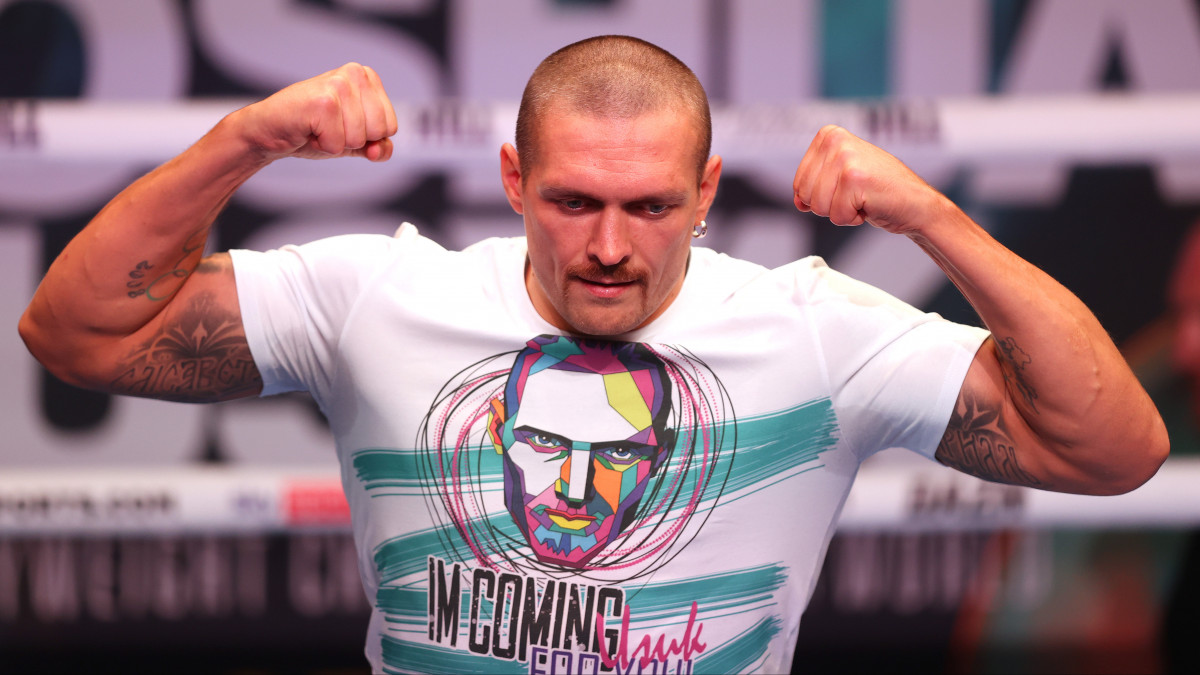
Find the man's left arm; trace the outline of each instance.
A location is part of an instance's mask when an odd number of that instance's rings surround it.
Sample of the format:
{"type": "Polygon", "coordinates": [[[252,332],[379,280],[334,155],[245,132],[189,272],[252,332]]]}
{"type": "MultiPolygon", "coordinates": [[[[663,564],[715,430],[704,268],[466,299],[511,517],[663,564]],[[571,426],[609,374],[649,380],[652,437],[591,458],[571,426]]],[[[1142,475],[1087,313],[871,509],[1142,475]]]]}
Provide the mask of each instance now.
{"type": "Polygon", "coordinates": [[[911,238],[938,264],[978,313],[992,335],[979,350],[969,368],[949,424],[935,456],[941,463],[985,479],[1058,491],[1092,494],[1116,494],[1134,489],[1153,476],[1168,454],[1168,437],[1158,411],[1093,313],[1065,287],[997,242],[950,201],[888,153],[832,125],[817,133],[797,172],[794,184],[796,207],[828,218],[837,225],[867,224],[911,238]]]}

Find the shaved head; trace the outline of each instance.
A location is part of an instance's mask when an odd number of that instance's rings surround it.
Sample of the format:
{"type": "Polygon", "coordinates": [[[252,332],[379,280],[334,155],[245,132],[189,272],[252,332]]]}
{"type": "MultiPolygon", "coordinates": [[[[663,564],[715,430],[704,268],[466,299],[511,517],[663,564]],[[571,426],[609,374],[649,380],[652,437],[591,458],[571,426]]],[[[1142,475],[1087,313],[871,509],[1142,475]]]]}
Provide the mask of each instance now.
{"type": "Polygon", "coordinates": [[[585,115],[600,118],[626,119],[664,110],[674,110],[695,120],[697,182],[703,174],[711,146],[711,118],[705,91],[693,72],[682,62],[668,52],[646,41],[626,36],[599,36],[571,44],[551,54],[535,69],[524,90],[518,115],[515,138],[522,176],[528,175],[538,156],[538,129],[549,112],[585,115]]]}

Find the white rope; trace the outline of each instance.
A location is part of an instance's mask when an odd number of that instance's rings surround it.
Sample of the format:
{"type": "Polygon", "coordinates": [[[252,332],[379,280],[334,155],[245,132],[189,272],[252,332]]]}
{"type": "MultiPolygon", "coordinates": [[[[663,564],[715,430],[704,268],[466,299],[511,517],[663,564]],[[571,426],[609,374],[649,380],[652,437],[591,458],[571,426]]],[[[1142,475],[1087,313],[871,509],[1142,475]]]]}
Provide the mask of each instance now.
{"type": "MultiPolygon", "coordinates": [[[[0,536],[23,536],[213,533],[263,533],[314,529],[349,529],[349,521],[337,470],[301,472],[284,468],[201,467],[169,469],[117,469],[67,473],[57,469],[13,469],[0,473],[0,536]]],[[[983,482],[911,455],[911,461],[867,463],[860,472],[845,506],[839,526],[840,531],[939,532],[1012,529],[1189,527],[1200,523],[1200,458],[1171,458],[1149,483],[1126,495],[1101,497],[1062,494],[983,482]]]]}
{"type": "MultiPolygon", "coordinates": [[[[1068,96],[1024,97],[1016,96],[863,103],[816,102],[782,106],[714,107],[714,150],[731,163],[797,161],[816,131],[824,124],[837,123],[903,157],[915,155],[967,163],[998,158],[1066,162],[1134,162],[1181,158],[1200,158],[1200,94],[1091,94],[1068,96]]],[[[33,157],[63,162],[103,160],[161,162],[186,148],[226,114],[249,102],[242,100],[190,100],[167,102],[69,101],[65,100],[0,100],[0,168],[33,157]]],[[[499,144],[511,140],[516,114],[516,104],[445,101],[426,105],[396,104],[400,124],[395,161],[442,168],[494,162],[499,144]]]]}

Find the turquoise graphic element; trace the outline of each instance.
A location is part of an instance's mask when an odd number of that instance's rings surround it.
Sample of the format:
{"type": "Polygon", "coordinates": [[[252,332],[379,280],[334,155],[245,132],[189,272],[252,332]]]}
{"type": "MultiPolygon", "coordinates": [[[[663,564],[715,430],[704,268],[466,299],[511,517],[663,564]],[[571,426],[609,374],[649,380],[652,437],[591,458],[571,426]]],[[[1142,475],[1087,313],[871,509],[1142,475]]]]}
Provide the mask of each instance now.
{"type": "MultiPolygon", "coordinates": [[[[819,458],[820,453],[832,448],[836,442],[836,419],[829,399],[819,399],[792,408],[725,424],[724,437],[730,443],[736,436],[737,446],[733,469],[724,491],[728,493],[761,483],[758,487],[765,487],[791,474],[792,470],[819,458]]],[[[363,449],[353,456],[353,465],[358,479],[372,496],[379,496],[399,490],[419,490],[418,451],[411,449],[363,449]]],[[[502,460],[498,454],[490,451],[490,445],[480,451],[474,474],[483,485],[499,490],[503,485],[502,460]]],[[[674,457],[672,463],[684,461],[682,457],[674,457]]]]}
{"type": "Polygon", "coordinates": [[[403,490],[419,490],[420,486],[416,452],[412,450],[364,450],[355,454],[353,462],[359,480],[370,490],[379,490],[385,488],[397,488],[403,490]]]}
{"type": "Polygon", "coordinates": [[[383,634],[381,645],[385,673],[419,672],[434,675],[459,675],[463,673],[495,673],[501,675],[518,675],[529,672],[528,666],[522,662],[500,660],[491,657],[475,655],[469,652],[401,641],[383,634]]]}
{"type": "Polygon", "coordinates": [[[747,670],[764,655],[767,646],[781,628],[782,622],[777,616],[771,616],[763,619],[733,639],[714,648],[710,646],[711,654],[697,659],[694,665],[693,673],[739,673],[747,670]]]}
{"type": "MultiPolygon", "coordinates": [[[[762,488],[791,476],[801,467],[819,459],[821,453],[833,447],[836,442],[836,419],[829,399],[820,399],[787,410],[746,419],[736,424],[738,447],[733,469],[723,492],[727,494],[751,487],[762,488]]],[[[471,556],[470,549],[452,527],[442,526],[410,533],[387,541],[376,547],[375,563],[384,584],[424,571],[428,554],[452,560],[464,560],[471,556]]],[[[352,461],[358,479],[371,496],[385,496],[399,489],[416,489],[417,450],[366,449],[355,454],[352,461]]],[[[500,457],[493,452],[481,450],[479,479],[498,490],[503,486],[500,457]]],[[[506,514],[493,514],[486,525],[498,529],[503,537],[519,541],[522,534],[506,514]]],[[[466,525],[485,527],[482,519],[466,525]]],[[[724,437],[731,443],[735,434],[727,433],[724,437]]]]}
{"type": "MultiPolygon", "coordinates": [[[[713,437],[723,439],[733,463],[722,490],[705,499],[709,509],[821,466],[819,456],[837,443],[837,423],[830,399],[821,399],[784,410],[727,423],[713,437]]],[[[697,601],[700,621],[747,612],[768,613],[773,604],[773,595],[785,583],[786,569],[777,565],[765,565],[721,574],[626,587],[631,629],[637,632],[685,623],[692,603],[697,601]]],[[[427,568],[429,555],[450,562],[472,560],[472,549],[452,524],[445,524],[386,540],[375,549],[375,561],[381,583],[375,602],[394,631],[423,633],[427,623],[427,568]]],[[[451,672],[528,672],[528,664],[472,654],[468,651],[408,642],[382,634],[384,666],[390,671],[451,672]]],[[[420,462],[440,462],[424,450],[371,448],[357,452],[351,460],[358,480],[371,498],[422,495],[420,462]]],[[[741,672],[759,662],[783,623],[777,616],[768,616],[726,643],[711,645],[695,662],[694,672],[741,672]]],[[[503,489],[502,461],[482,435],[470,474],[479,492],[503,489]]],[[[490,528],[498,541],[522,542],[522,535],[506,511],[498,511],[461,523],[466,531],[490,528]]],[[[488,622],[494,608],[489,600],[481,599],[475,619],[488,622]]],[[[468,602],[460,604],[460,627],[469,625],[468,602]]],[[[670,463],[688,461],[686,457],[674,456],[670,463]]],[[[443,472],[453,470],[443,458],[443,472]]]]}
{"type": "MultiPolygon", "coordinates": [[[[794,470],[818,459],[821,453],[833,448],[836,443],[837,422],[830,399],[819,399],[789,409],[743,420],[737,422],[737,447],[733,470],[725,490],[726,494],[753,486],[761,489],[794,475],[794,470]]],[[[806,469],[820,468],[814,465],[806,469]]]]}
{"type": "Polygon", "coordinates": [[[776,565],[764,565],[759,567],[719,574],[660,583],[651,583],[635,591],[628,591],[627,602],[632,607],[631,618],[640,621],[651,621],[657,618],[668,618],[681,621],[680,616],[686,616],[690,605],[699,598],[704,598],[700,610],[706,615],[723,613],[731,609],[742,610],[753,604],[770,600],[772,594],[786,582],[786,568],[776,565]]]}
{"type": "MultiPolygon", "coordinates": [[[[435,527],[388,540],[377,547],[374,558],[382,583],[389,583],[413,574],[425,574],[427,556],[431,555],[451,560],[464,560],[470,558],[470,549],[451,527],[435,527]]],[[[494,518],[491,524],[499,529],[502,536],[517,541],[522,535],[514,522],[509,519],[494,518]]]]}
{"type": "Polygon", "coordinates": [[[406,588],[390,586],[384,586],[379,588],[376,594],[376,605],[384,614],[390,623],[424,628],[426,624],[427,600],[427,592],[422,589],[406,588]]]}

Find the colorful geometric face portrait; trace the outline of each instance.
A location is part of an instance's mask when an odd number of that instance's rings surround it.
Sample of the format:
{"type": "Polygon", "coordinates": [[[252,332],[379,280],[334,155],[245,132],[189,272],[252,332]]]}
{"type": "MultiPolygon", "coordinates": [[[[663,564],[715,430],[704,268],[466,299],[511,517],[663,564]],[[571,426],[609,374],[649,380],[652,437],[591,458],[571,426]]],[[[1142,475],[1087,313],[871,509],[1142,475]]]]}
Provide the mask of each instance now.
{"type": "Polygon", "coordinates": [[[569,567],[583,567],[615,539],[632,519],[649,482],[673,450],[674,432],[666,426],[671,410],[671,384],[662,361],[641,344],[586,341],[534,339],[517,357],[502,398],[494,401],[488,427],[494,446],[504,457],[504,490],[506,507],[539,560],[569,567]]]}
{"type": "Polygon", "coordinates": [[[416,445],[420,483],[440,533],[457,532],[457,539],[444,539],[441,548],[447,558],[470,558],[493,569],[567,574],[607,580],[628,579],[651,573],[690,543],[718,502],[729,476],[736,440],[736,423],[722,384],[705,364],[687,353],[669,346],[542,335],[529,340],[522,350],[491,356],[460,371],[440,391],[419,429],[416,445]]]}

